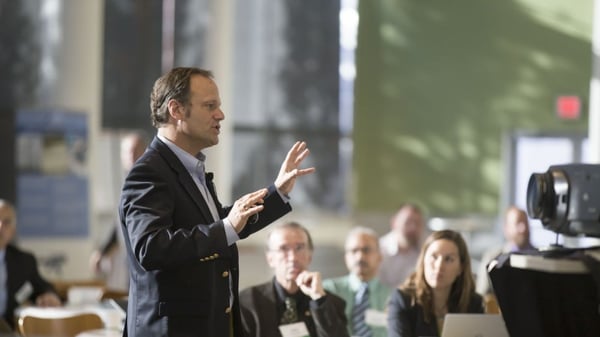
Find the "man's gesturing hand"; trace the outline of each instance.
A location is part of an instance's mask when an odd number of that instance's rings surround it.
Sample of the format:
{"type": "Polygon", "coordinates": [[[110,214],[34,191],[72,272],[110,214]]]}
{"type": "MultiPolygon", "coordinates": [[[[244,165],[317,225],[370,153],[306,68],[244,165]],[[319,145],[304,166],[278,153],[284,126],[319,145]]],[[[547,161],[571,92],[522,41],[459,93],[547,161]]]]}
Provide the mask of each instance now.
{"type": "Polygon", "coordinates": [[[302,162],[310,153],[305,142],[297,141],[288,152],[285,159],[282,164],[278,175],[274,184],[279,191],[288,196],[294,186],[297,177],[309,174],[315,171],[314,167],[303,169],[299,169],[299,167],[302,162]]]}
{"type": "Polygon", "coordinates": [[[263,210],[264,197],[267,195],[268,189],[260,189],[260,190],[247,194],[235,201],[227,217],[227,218],[237,233],[241,232],[247,223],[248,219],[253,215],[258,213],[263,210]]]}

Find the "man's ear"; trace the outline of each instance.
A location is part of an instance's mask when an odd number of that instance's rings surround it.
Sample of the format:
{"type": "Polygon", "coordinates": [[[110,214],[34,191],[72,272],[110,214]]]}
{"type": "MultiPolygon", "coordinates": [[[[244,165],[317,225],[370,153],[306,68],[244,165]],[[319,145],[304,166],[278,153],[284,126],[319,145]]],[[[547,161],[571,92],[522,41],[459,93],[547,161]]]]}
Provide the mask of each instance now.
{"type": "Polygon", "coordinates": [[[172,119],[177,120],[182,120],[184,115],[183,111],[183,107],[178,101],[174,99],[170,99],[167,104],[167,106],[168,112],[172,119]]]}
{"type": "Polygon", "coordinates": [[[273,260],[273,257],[272,252],[268,251],[265,254],[266,260],[269,267],[274,269],[275,268],[275,264],[273,260]]]}

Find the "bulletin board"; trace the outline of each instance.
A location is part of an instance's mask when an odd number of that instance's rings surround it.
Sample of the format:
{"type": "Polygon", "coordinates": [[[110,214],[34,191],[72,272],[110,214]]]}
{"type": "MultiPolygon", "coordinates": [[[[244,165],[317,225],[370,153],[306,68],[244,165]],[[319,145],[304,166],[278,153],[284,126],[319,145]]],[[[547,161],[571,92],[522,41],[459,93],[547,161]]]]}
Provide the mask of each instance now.
{"type": "Polygon", "coordinates": [[[87,237],[89,232],[89,205],[87,168],[88,146],[87,136],[88,132],[87,114],[61,110],[22,110],[17,112],[15,121],[16,125],[17,203],[17,232],[19,237],[46,237],[87,237]]]}

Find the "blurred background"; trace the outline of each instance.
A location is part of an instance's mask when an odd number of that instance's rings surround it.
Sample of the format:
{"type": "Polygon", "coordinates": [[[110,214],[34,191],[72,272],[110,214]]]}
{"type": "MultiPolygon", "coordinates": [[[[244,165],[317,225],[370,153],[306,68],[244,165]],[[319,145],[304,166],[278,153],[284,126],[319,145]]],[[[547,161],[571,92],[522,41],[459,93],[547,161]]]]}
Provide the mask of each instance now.
{"type": "MultiPolygon", "coordinates": [[[[431,228],[448,227],[463,231],[476,264],[484,248],[502,241],[501,214],[512,203],[524,208],[527,182],[533,172],[545,172],[551,164],[598,161],[590,139],[593,85],[599,56],[593,53],[595,1],[523,0],[488,1],[472,0],[436,1],[276,0],[0,0],[0,196],[18,204],[18,244],[37,255],[44,275],[51,279],[86,279],[95,277],[87,264],[89,256],[109,232],[115,220],[123,174],[118,153],[121,134],[136,129],[155,135],[149,119],[149,95],[153,81],[172,66],[195,66],[213,70],[220,89],[226,118],[219,145],[208,152],[208,168],[217,172],[216,185],[224,202],[271,183],[289,146],[297,139],[307,140],[312,153],[307,165],[316,166],[318,172],[302,180],[291,195],[294,211],[282,220],[295,220],[309,227],[315,239],[316,249],[312,267],[327,277],[345,274],[342,243],[349,228],[356,225],[370,226],[383,235],[389,228],[389,219],[403,202],[415,202],[424,208],[431,228]]],[[[266,230],[240,243],[242,287],[264,281],[268,272],[262,251],[266,230]]],[[[541,247],[557,240],[536,221],[531,221],[532,242],[541,247]]],[[[576,245],[587,241],[576,238],[560,238],[576,245]]]]}

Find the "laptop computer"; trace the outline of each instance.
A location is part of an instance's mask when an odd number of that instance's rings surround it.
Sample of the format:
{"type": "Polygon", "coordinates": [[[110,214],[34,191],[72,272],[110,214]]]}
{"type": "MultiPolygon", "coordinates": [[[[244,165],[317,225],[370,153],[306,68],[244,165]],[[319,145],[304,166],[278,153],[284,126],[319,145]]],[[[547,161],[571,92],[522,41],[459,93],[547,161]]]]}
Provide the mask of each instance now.
{"type": "Polygon", "coordinates": [[[509,335],[502,316],[498,314],[448,314],[445,316],[442,333],[441,337],[509,337],[509,335]]]}

